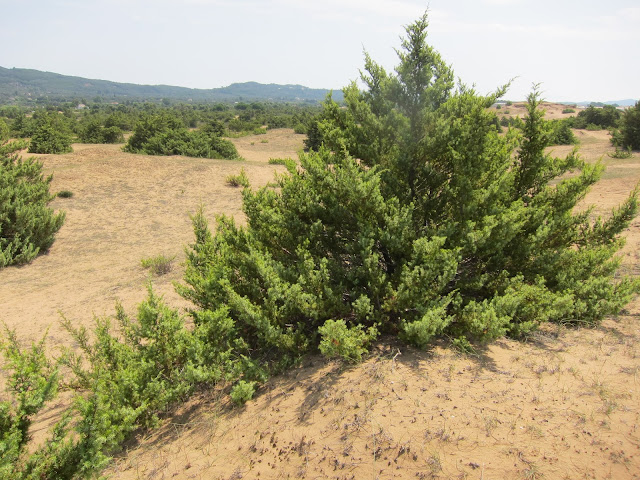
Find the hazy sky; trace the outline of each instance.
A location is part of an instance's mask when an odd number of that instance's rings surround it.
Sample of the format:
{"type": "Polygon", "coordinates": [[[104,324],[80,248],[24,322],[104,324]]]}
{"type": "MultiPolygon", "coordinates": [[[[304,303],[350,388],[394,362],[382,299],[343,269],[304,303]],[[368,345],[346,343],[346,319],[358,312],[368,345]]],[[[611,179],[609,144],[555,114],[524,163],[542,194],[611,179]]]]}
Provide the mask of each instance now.
{"type": "Polygon", "coordinates": [[[515,77],[506,99],[524,100],[533,83],[540,83],[545,99],[557,101],[600,101],[640,98],[640,0],[627,0],[339,0],[0,0],[2,23],[0,30],[0,66],[29,68],[97,79],[146,84],[163,84],[202,88],[222,87],[235,82],[256,81],[262,83],[299,84],[311,87],[340,89],[359,76],[365,50],[389,71],[398,63],[394,48],[399,47],[404,28],[428,9],[430,22],[428,41],[452,67],[464,84],[475,84],[479,93],[487,93],[515,77]]]}

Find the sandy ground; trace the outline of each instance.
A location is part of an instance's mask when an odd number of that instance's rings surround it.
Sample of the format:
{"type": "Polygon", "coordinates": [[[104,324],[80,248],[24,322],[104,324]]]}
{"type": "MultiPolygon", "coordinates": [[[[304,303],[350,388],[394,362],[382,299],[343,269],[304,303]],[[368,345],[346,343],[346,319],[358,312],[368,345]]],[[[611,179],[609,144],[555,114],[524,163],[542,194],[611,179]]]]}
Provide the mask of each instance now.
{"type": "MultiPolygon", "coordinates": [[[[139,436],[105,473],[115,479],[254,479],[258,478],[361,479],[413,478],[526,479],[640,479],[640,301],[635,300],[619,318],[606,320],[600,328],[575,330],[549,325],[525,343],[504,339],[465,357],[439,344],[424,353],[387,340],[359,367],[347,367],[312,357],[286,375],[271,379],[243,409],[231,409],[224,392],[206,392],[187,403],[158,430],[139,436]]],[[[225,178],[244,167],[254,187],[268,183],[281,168],[267,164],[269,158],[294,157],[304,138],[284,129],[263,135],[234,140],[246,162],[141,156],[122,153],[117,146],[75,145],[72,155],[41,156],[47,170],[55,173],[51,191],[70,190],[75,194],[71,199],[55,199],[53,207],[65,210],[68,217],[51,251],[27,266],[0,270],[0,318],[25,341],[36,340],[48,331],[49,346],[68,345],[71,340],[58,323],[62,313],[75,324],[91,326],[93,315],[111,315],[117,300],[131,313],[144,297],[149,273],[140,266],[140,259],[159,254],[177,256],[173,272],[153,279],[154,287],[172,306],[188,306],[174,293],[172,283],[181,279],[185,245],[193,240],[189,216],[202,204],[208,217],[223,213],[242,219],[240,190],[225,185],[225,178]]],[[[592,163],[601,158],[609,169],[585,201],[603,215],[626,197],[640,178],[640,154],[622,161],[605,156],[611,150],[606,132],[577,131],[583,157],[592,163]]],[[[629,228],[627,244],[623,252],[625,272],[638,273],[639,221],[629,228]]],[[[557,156],[569,151],[565,146],[552,149],[557,156]]]]}
{"type": "Polygon", "coordinates": [[[235,140],[240,154],[246,161],[211,160],[180,157],[154,157],[124,153],[119,145],[73,145],[74,153],[63,155],[39,155],[47,171],[55,173],[50,191],[70,190],[74,196],[69,199],[56,198],[51,205],[54,209],[66,211],[66,220],[49,252],[26,266],[1,270],[0,301],[0,320],[18,331],[20,337],[31,340],[40,338],[48,331],[49,345],[68,344],[68,335],[60,325],[61,314],[77,325],[91,325],[94,316],[112,315],[117,300],[130,312],[145,298],[149,272],[141,267],[141,259],[158,255],[175,256],[175,268],[170,274],[153,279],[154,289],[175,306],[186,305],[173,290],[172,282],[181,279],[184,248],[193,238],[190,216],[202,205],[211,221],[219,214],[232,215],[242,222],[241,189],[226,186],[225,178],[245,168],[253,187],[273,181],[275,171],[284,171],[283,167],[268,164],[269,158],[292,157],[302,148],[303,135],[297,135],[289,130],[276,130],[260,136],[235,140]]]}

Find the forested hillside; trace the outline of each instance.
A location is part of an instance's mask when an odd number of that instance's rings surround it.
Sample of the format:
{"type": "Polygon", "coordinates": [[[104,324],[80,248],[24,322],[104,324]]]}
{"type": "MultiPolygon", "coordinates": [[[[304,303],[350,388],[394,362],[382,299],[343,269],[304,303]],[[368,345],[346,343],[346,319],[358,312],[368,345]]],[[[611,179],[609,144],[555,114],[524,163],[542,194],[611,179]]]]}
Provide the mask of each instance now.
{"type": "MultiPolygon", "coordinates": [[[[223,88],[199,89],[162,85],[140,85],[83,78],[29,69],[0,67],[0,104],[61,101],[75,99],[79,101],[93,99],[99,97],[113,101],[134,100],[163,100],[204,102],[213,101],[264,100],[288,102],[310,102],[315,103],[324,100],[329,91],[325,89],[314,89],[298,85],[261,84],[256,82],[235,83],[223,88]]],[[[341,97],[341,92],[335,92],[336,97],[341,97]]]]}

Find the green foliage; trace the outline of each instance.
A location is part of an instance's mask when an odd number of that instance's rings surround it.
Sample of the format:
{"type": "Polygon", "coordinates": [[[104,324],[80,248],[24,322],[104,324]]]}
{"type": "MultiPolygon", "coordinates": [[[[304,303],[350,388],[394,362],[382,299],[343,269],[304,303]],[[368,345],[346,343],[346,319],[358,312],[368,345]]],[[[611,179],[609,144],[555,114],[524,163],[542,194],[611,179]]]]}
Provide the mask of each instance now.
{"type": "Polygon", "coordinates": [[[309,120],[306,130],[307,138],[303,141],[304,145],[304,150],[307,152],[312,150],[317,152],[321,147],[323,143],[323,137],[319,125],[323,118],[319,115],[309,120]]]}
{"type": "Polygon", "coordinates": [[[575,113],[576,110],[573,108],[566,108],[562,110],[563,115],[564,114],[568,114],[575,113]]]}
{"type": "Polygon", "coordinates": [[[241,380],[232,387],[230,394],[231,398],[236,405],[242,405],[253,398],[255,391],[256,381],[251,381],[247,382],[243,380],[241,380]]]}
{"type": "Polygon", "coordinates": [[[477,353],[475,349],[465,336],[462,336],[452,339],[451,346],[456,350],[462,354],[467,355],[471,355],[477,353]]]}
{"type": "Polygon", "coordinates": [[[349,362],[356,363],[360,361],[363,354],[368,351],[368,345],[377,337],[378,333],[376,328],[372,326],[365,331],[363,326],[359,325],[349,328],[343,320],[327,320],[318,330],[321,337],[319,348],[322,354],[329,358],[333,358],[337,357],[349,362]]]}
{"type": "Polygon", "coordinates": [[[25,146],[22,142],[0,144],[0,269],[9,265],[28,263],[40,253],[45,252],[53,243],[55,234],[61,227],[64,221],[64,213],[55,213],[47,205],[54,197],[49,192],[49,186],[53,176],[44,177],[42,173],[43,164],[33,158],[23,159],[15,153],[25,146]]]}
{"type": "Polygon", "coordinates": [[[102,125],[98,119],[91,119],[84,125],[79,134],[79,140],[84,143],[106,144],[119,143],[124,143],[124,136],[122,130],[117,125],[106,127],[102,125]]]}
{"type": "Polygon", "coordinates": [[[373,327],[424,348],[440,334],[486,341],[505,335],[525,336],[544,321],[598,323],[604,316],[617,312],[640,287],[639,281],[614,277],[619,261],[613,256],[623,242],[618,237],[637,212],[636,192],[606,219],[590,219],[589,212],[574,213],[574,208],[600,176],[602,165],[586,165],[574,151],[565,158],[553,158],[545,152],[555,133],[554,124],[544,120],[537,90],[528,97],[527,117],[504,135],[498,134],[496,115],[489,110],[507,87],[485,98],[463,84],[454,90],[454,72],[426,42],[427,16],[407,28],[395,74],[389,74],[366,55],[362,92],[354,82],[344,90],[345,106],[327,100],[318,124],[324,146],[300,157],[300,165],[277,177],[277,186],[242,192],[247,226],[239,227],[229,218],[218,217],[213,236],[201,212],[194,220],[196,240],[188,254],[185,282],[179,292],[203,311],[227,307],[235,332],[253,358],[271,372],[280,359],[294,358],[319,341],[326,350],[336,343],[318,339],[318,331],[330,328],[349,339],[373,327]],[[343,318],[345,327],[332,321],[343,318]]]}
{"type": "Polygon", "coordinates": [[[614,153],[609,153],[610,158],[623,159],[627,159],[632,157],[633,153],[630,147],[626,149],[627,150],[616,147],[614,153]]]}
{"type": "MultiPolygon", "coordinates": [[[[230,381],[232,401],[240,405],[253,397],[257,385],[317,346],[323,354],[357,362],[380,331],[424,348],[438,336],[450,336],[454,347],[469,352],[472,340],[488,341],[503,335],[526,336],[542,322],[596,323],[621,309],[640,288],[640,282],[618,276],[620,236],[637,212],[637,191],[606,218],[592,218],[592,211],[574,209],[601,175],[602,165],[587,165],[574,152],[562,159],[544,153],[554,134],[554,124],[545,121],[536,90],[528,98],[527,116],[502,135],[496,127],[498,117],[488,109],[505,92],[505,87],[485,98],[463,84],[454,90],[453,71],[426,42],[426,15],[407,29],[395,74],[390,74],[366,56],[362,91],[353,83],[345,89],[345,107],[328,99],[316,124],[322,144],[295,162],[284,162],[288,173],[276,176],[277,185],[242,191],[246,227],[225,216],[217,217],[213,235],[201,208],[192,218],[196,241],[188,247],[184,282],[176,290],[193,305],[190,325],[151,291],[132,319],[118,306],[115,329],[110,319],[97,319],[93,334],[63,322],[80,350],[66,352],[56,366],[47,362],[41,343],[23,354],[11,333],[3,349],[13,372],[8,383],[11,401],[0,404],[0,473],[15,478],[76,478],[96,473],[132,432],[155,425],[162,415],[201,385],[230,381]],[[59,365],[67,370],[66,385],[79,392],[75,402],[40,449],[28,445],[28,428],[33,417],[57,391],[59,365]]],[[[219,133],[217,123],[198,132],[195,144],[179,118],[158,112],[150,105],[126,147],[163,151],[198,147],[219,133]]],[[[232,114],[254,118],[262,111],[259,104],[237,104],[232,114]]],[[[1,147],[6,160],[17,147],[1,147]]],[[[34,176],[42,179],[39,164],[34,176]]]]}
{"type": "Polygon", "coordinates": [[[571,118],[570,121],[573,128],[582,129],[598,130],[616,127],[622,113],[615,106],[609,105],[605,105],[601,107],[590,106],[579,112],[577,116],[571,118]]]}
{"type": "Polygon", "coordinates": [[[623,112],[620,124],[619,130],[613,132],[613,142],[615,145],[624,149],[640,150],[640,102],[636,102],[635,106],[627,109],[623,112]]]}
{"type": "Polygon", "coordinates": [[[550,144],[555,145],[572,145],[578,143],[577,139],[574,134],[571,128],[571,123],[565,120],[552,120],[551,124],[553,128],[551,136],[549,140],[550,144]]]}
{"type": "Polygon", "coordinates": [[[220,379],[222,374],[218,365],[208,365],[204,360],[207,355],[199,338],[201,330],[189,331],[177,311],[169,308],[149,289],[148,299],[139,306],[137,318],[133,320],[127,316],[121,307],[117,308],[116,320],[121,337],[114,335],[110,319],[96,319],[95,338],[92,344],[85,328],[75,329],[66,319],[64,325],[80,347],[82,354],[67,351],[65,363],[74,373],[74,387],[93,392],[92,401],[99,402],[97,407],[109,413],[114,430],[110,433],[116,445],[129,433],[140,426],[150,426],[157,422],[159,414],[192,391],[196,384],[220,379]]]}
{"type": "Polygon", "coordinates": [[[146,269],[150,269],[154,275],[160,276],[168,273],[172,270],[173,266],[173,261],[175,260],[175,256],[169,257],[161,254],[154,257],[150,257],[142,259],[141,262],[142,267],[146,269]]]}
{"type": "Polygon", "coordinates": [[[8,141],[10,137],[10,132],[9,128],[6,123],[1,117],[0,120],[0,144],[2,144],[8,141]]]}
{"type": "Polygon", "coordinates": [[[34,129],[29,146],[29,153],[54,154],[67,153],[72,151],[71,144],[71,137],[68,128],[57,113],[48,113],[40,115],[36,120],[34,129]]]}
{"type": "Polygon", "coordinates": [[[58,192],[57,192],[56,196],[60,198],[72,198],[73,196],[73,192],[68,190],[62,190],[58,192]]]}
{"type": "Polygon", "coordinates": [[[226,177],[226,183],[233,187],[237,187],[242,186],[246,188],[250,186],[250,182],[243,167],[238,175],[230,175],[226,177]]]}
{"type": "Polygon", "coordinates": [[[29,430],[35,415],[44,407],[45,403],[54,397],[57,392],[59,375],[58,369],[47,360],[44,351],[44,339],[25,352],[20,349],[15,333],[6,329],[7,341],[0,342],[0,348],[6,361],[5,370],[9,372],[7,379],[7,392],[10,396],[11,400],[0,402],[0,478],[6,479],[13,478],[26,478],[24,470],[16,467],[26,455],[28,443],[30,439],[29,430]]]}
{"type": "Polygon", "coordinates": [[[54,364],[48,362],[43,340],[24,353],[20,350],[14,332],[7,332],[8,341],[0,344],[7,361],[9,402],[0,402],[0,477],[20,480],[47,478],[64,479],[85,478],[102,469],[112,455],[132,432],[155,425],[161,415],[199,386],[226,379],[233,380],[245,373],[237,358],[232,362],[226,334],[230,326],[224,309],[200,315],[207,322],[189,330],[176,310],[168,308],[149,288],[149,297],[139,306],[137,318],[131,320],[119,306],[116,315],[118,331],[116,335],[109,319],[96,319],[96,326],[92,336],[83,328],[75,329],[67,319],[63,323],[79,347],[79,352],[69,350],[54,364]],[[65,368],[65,386],[77,392],[73,405],[65,411],[41,447],[31,446],[28,432],[33,418],[57,392],[61,367],[65,368]]]}
{"type": "Polygon", "coordinates": [[[286,166],[289,171],[291,168],[295,168],[296,164],[297,164],[296,161],[290,158],[270,158],[268,162],[269,164],[274,165],[281,165],[286,166]]]}
{"type": "Polygon", "coordinates": [[[237,150],[231,142],[217,136],[217,131],[214,127],[192,132],[188,131],[176,117],[166,114],[155,114],[151,115],[144,115],[135,126],[133,134],[123,149],[128,152],[135,153],[142,153],[150,155],[183,155],[193,157],[234,159],[238,158],[237,150]]]}

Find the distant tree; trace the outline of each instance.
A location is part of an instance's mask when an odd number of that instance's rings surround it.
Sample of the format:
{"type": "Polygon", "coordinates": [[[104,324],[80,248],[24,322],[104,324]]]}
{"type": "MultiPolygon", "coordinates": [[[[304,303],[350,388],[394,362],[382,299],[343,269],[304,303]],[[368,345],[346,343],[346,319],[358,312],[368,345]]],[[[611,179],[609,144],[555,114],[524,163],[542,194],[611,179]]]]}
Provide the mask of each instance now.
{"type": "Polygon", "coordinates": [[[620,123],[620,129],[614,133],[612,142],[617,146],[627,149],[640,150],[640,101],[637,101],[634,107],[626,109],[623,113],[620,123]]]}
{"type": "Polygon", "coordinates": [[[571,118],[570,121],[573,128],[584,129],[588,127],[602,129],[612,128],[616,126],[620,118],[621,114],[617,108],[611,105],[605,105],[601,107],[596,107],[592,105],[578,113],[577,116],[571,118]]]}
{"type": "Polygon", "coordinates": [[[107,128],[114,127],[118,127],[122,131],[128,131],[132,130],[135,123],[135,119],[133,118],[131,114],[126,114],[120,111],[116,111],[108,116],[105,121],[104,126],[107,128]]]}
{"type": "Polygon", "coordinates": [[[12,132],[16,137],[23,138],[31,137],[33,133],[33,130],[35,122],[31,118],[27,118],[25,114],[21,114],[16,117],[11,127],[12,132]]]}
{"type": "Polygon", "coordinates": [[[22,142],[5,143],[0,144],[0,268],[10,265],[28,263],[40,253],[45,252],[53,243],[55,234],[62,226],[64,219],[64,213],[55,213],[47,205],[55,197],[49,194],[49,186],[53,176],[44,177],[42,173],[43,164],[32,158],[24,160],[15,153],[26,145],[22,142]]]}
{"type": "Polygon", "coordinates": [[[28,151],[31,153],[56,154],[71,152],[71,137],[68,126],[64,122],[57,113],[47,113],[36,117],[34,131],[30,142],[28,151]]]}
{"type": "Polygon", "coordinates": [[[551,123],[552,129],[552,133],[550,139],[550,143],[556,145],[571,145],[577,143],[577,139],[571,129],[571,123],[565,120],[552,120],[551,123]]]}
{"type": "Polygon", "coordinates": [[[125,139],[124,140],[124,135],[121,129],[117,126],[111,126],[109,127],[104,127],[102,131],[102,137],[103,143],[111,144],[118,143],[124,143],[125,139]]]}
{"type": "Polygon", "coordinates": [[[121,129],[117,126],[104,127],[97,118],[91,118],[80,130],[79,135],[78,135],[81,142],[86,143],[94,143],[98,144],[105,143],[120,143],[124,142],[124,137],[121,129]]]}
{"type": "Polygon", "coordinates": [[[81,128],[78,136],[80,141],[84,143],[102,143],[102,137],[101,132],[103,127],[100,122],[97,118],[92,118],[81,128]]]}

